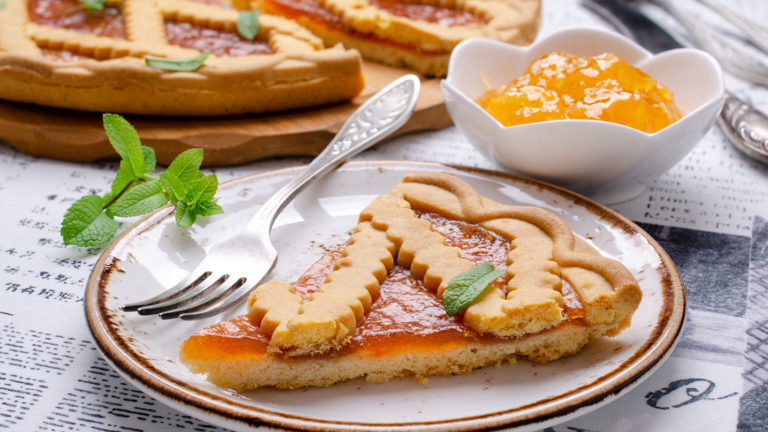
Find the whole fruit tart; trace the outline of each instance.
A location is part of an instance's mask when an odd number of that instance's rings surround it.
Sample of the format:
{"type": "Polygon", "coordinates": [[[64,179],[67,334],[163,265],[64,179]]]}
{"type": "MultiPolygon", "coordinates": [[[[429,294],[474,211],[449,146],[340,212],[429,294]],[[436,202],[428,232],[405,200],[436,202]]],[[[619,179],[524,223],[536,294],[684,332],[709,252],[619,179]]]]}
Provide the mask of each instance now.
{"type": "Polygon", "coordinates": [[[77,110],[175,116],[211,116],[271,112],[347,101],[358,95],[364,87],[359,52],[338,46],[326,48],[320,39],[293,21],[264,13],[254,15],[252,40],[243,37],[238,25],[243,13],[217,1],[165,0],[5,0],[0,5],[0,98],[9,100],[77,110]],[[94,3],[102,9],[91,10],[94,3]]]}

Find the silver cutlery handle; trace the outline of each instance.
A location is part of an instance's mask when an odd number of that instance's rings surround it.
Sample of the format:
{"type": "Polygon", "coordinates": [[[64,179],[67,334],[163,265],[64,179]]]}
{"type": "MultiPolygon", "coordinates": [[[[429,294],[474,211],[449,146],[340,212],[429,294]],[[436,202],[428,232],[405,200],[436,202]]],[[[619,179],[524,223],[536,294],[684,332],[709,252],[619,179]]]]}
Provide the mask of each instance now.
{"type": "Polygon", "coordinates": [[[728,92],[726,99],[722,108],[718,121],[723,131],[739,150],[757,159],[768,162],[768,117],[748,104],[728,92]]]}
{"type": "Polygon", "coordinates": [[[768,53],[768,29],[756,22],[751,21],[739,14],[734,12],[717,0],[699,0],[704,4],[712,9],[725,19],[741,30],[752,42],[756,46],[768,53]]]}
{"type": "Polygon", "coordinates": [[[333,139],[326,147],[300,174],[279,190],[269,199],[263,205],[248,224],[247,230],[269,232],[278,214],[305,186],[331,171],[347,159],[372,146],[404,125],[414,110],[419,94],[420,82],[417,76],[410,74],[395,81],[370,98],[350,116],[333,139]]]}
{"type": "Polygon", "coordinates": [[[669,0],[652,0],[663,8],[679,22],[687,31],[695,45],[711,54],[720,62],[722,67],[736,76],[755,83],[768,86],[768,66],[746,50],[719,33],[692,19],[669,0]]]}

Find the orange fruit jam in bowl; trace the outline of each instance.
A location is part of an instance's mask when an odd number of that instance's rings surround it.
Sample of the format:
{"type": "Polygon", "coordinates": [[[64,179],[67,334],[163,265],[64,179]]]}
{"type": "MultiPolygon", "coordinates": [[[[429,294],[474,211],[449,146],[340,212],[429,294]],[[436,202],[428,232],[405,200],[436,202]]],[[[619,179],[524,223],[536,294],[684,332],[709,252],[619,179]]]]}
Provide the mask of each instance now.
{"type": "Polygon", "coordinates": [[[478,104],[503,125],[508,126],[551,120],[574,119],[591,119],[618,123],[648,133],[655,133],[683,117],[682,113],[675,103],[671,92],[648,75],[613,54],[607,53],[590,57],[583,57],[559,51],[547,54],[534,61],[523,74],[501,88],[489,90],[477,100],[478,104]]]}

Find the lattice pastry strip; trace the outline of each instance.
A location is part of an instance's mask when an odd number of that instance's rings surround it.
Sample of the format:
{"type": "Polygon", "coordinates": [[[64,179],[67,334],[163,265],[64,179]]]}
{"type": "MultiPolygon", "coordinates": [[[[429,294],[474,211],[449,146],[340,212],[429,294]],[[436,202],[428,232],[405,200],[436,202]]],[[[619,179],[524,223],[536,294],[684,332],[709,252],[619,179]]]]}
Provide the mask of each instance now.
{"type": "Polygon", "coordinates": [[[299,25],[284,18],[261,14],[257,39],[267,43],[272,53],[235,56],[209,56],[202,68],[194,72],[177,73],[149,68],[142,59],[149,56],[183,59],[199,55],[199,50],[174,45],[166,37],[166,22],[183,22],[223,32],[235,33],[238,11],[185,0],[126,0],[119,2],[125,31],[125,39],[95,35],[31,22],[27,6],[28,0],[12,0],[0,12],[0,98],[78,109],[164,115],[218,115],[270,111],[314,105],[350,99],[358,94],[363,85],[360,57],[357,53],[338,47],[324,49],[321,40],[299,25]],[[40,48],[53,51],[65,51],[88,59],[50,59],[40,48]]]}
{"type": "Polygon", "coordinates": [[[343,257],[335,263],[335,270],[329,274],[325,283],[306,302],[301,299],[287,282],[273,280],[259,287],[249,298],[249,313],[252,320],[260,325],[262,330],[270,335],[270,351],[301,355],[325,352],[337,347],[353,333],[358,323],[363,320],[373,301],[378,295],[379,284],[386,278],[388,270],[393,267],[394,245],[383,232],[376,229],[369,223],[360,223],[343,252],[343,257]]]}

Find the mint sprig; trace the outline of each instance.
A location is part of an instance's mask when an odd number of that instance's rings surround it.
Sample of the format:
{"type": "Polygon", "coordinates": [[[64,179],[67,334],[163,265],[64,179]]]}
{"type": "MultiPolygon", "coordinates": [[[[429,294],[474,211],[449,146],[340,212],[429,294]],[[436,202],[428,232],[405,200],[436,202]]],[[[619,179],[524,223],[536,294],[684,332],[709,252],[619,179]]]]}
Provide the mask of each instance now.
{"type": "Polygon", "coordinates": [[[0,0],[0,10],[4,9],[6,5],[6,0],[0,0]]]}
{"type": "Polygon", "coordinates": [[[178,225],[185,228],[191,226],[199,216],[210,216],[224,212],[214,198],[219,183],[215,175],[206,176],[199,170],[203,160],[203,149],[189,149],[178,155],[167,168],[156,177],[152,175],[156,166],[156,158],[153,148],[142,146],[137,131],[122,117],[115,114],[103,114],[104,129],[111,145],[121,157],[120,166],[108,193],[103,196],[87,195],[77,200],[67,211],[62,222],[61,234],[65,244],[87,247],[102,246],[109,242],[117,232],[120,223],[114,217],[133,217],[143,215],[170,203],[176,207],[176,220],[178,225]]]}
{"type": "Polygon", "coordinates": [[[442,299],[447,315],[452,316],[467,308],[474,300],[478,298],[493,281],[504,274],[505,270],[496,270],[492,263],[485,262],[455,276],[451,279],[443,292],[442,299]]]}
{"type": "Polygon", "coordinates": [[[210,54],[210,51],[204,51],[198,55],[190,58],[182,59],[172,59],[149,56],[144,56],[145,63],[150,67],[163,70],[175,72],[188,72],[195,71],[201,67],[210,54]]]}
{"type": "Polygon", "coordinates": [[[250,11],[241,11],[238,16],[237,25],[237,30],[240,36],[249,41],[253,41],[258,34],[259,30],[259,9],[255,9],[250,11]]]}

